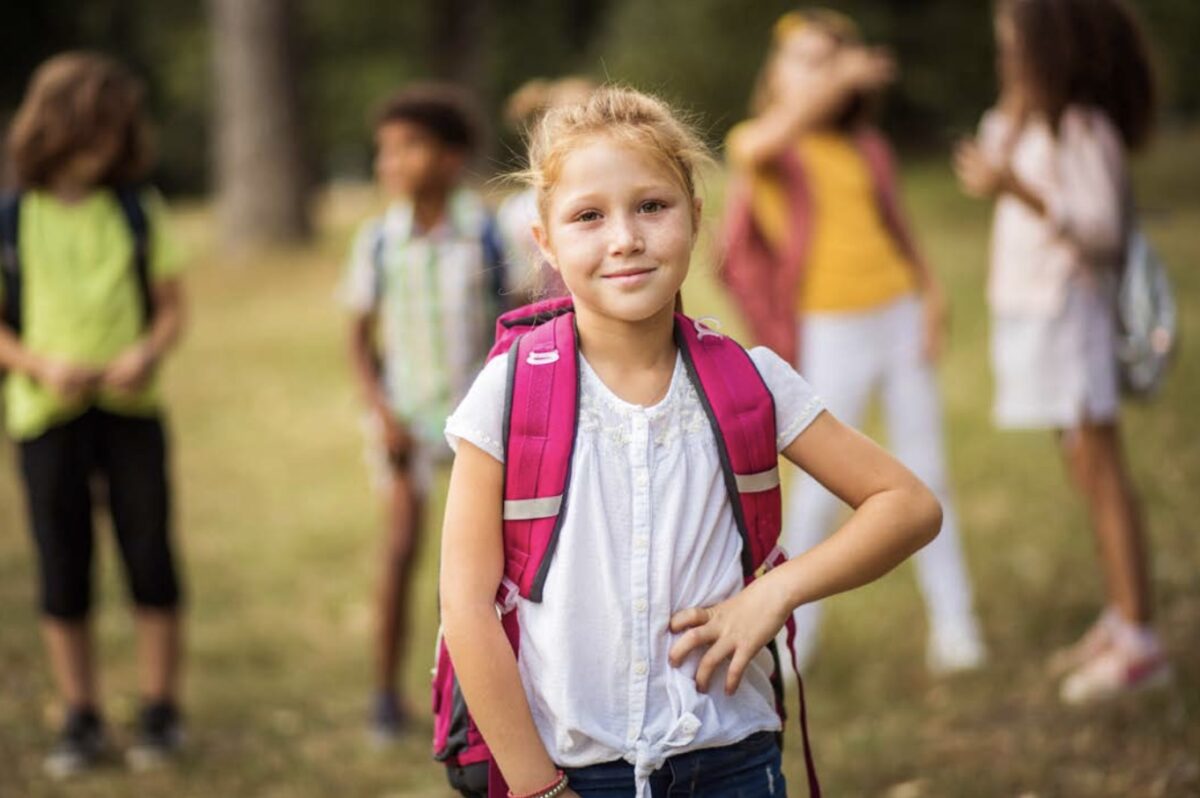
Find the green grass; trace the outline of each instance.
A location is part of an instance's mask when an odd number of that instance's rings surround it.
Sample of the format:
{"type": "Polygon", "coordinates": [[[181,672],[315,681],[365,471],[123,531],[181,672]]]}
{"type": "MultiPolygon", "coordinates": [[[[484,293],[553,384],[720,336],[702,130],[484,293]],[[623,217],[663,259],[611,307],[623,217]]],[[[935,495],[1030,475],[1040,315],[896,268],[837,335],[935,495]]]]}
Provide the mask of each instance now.
{"type": "MultiPolygon", "coordinates": [[[[362,197],[339,191],[322,214],[326,233],[315,248],[242,262],[223,259],[212,248],[205,209],[180,209],[180,235],[198,256],[188,280],[194,311],[189,337],[167,372],[174,440],[179,526],[190,590],[187,699],[192,745],[179,769],[136,778],[115,767],[67,786],[47,783],[38,768],[57,716],[34,615],[34,567],[9,446],[0,453],[0,796],[447,796],[442,773],[428,756],[428,721],[399,749],[380,754],[366,748],[362,724],[368,681],[369,600],[380,539],[379,512],[362,467],[357,405],[343,351],[342,319],[332,297],[352,219],[365,212],[362,197]]],[[[982,292],[987,232],[987,209],[959,197],[942,163],[919,163],[909,170],[908,195],[921,238],[954,299],[953,341],[942,371],[954,476],[966,546],[993,660],[981,673],[937,682],[923,667],[924,615],[909,568],[831,603],[822,644],[808,687],[818,765],[831,796],[1172,796],[1200,794],[1200,544],[1197,540],[1200,464],[1200,362],[1185,352],[1160,400],[1126,414],[1126,437],[1151,528],[1160,623],[1176,665],[1176,685],[1166,692],[1089,710],[1063,710],[1039,670],[1047,651],[1074,638],[1097,610],[1100,589],[1086,518],[1067,487],[1053,442],[1047,435],[997,433],[989,423],[990,382],[982,292]]],[[[1138,168],[1150,233],[1175,271],[1186,332],[1200,328],[1200,276],[1192,263],[1200,249],[1200,134],[1172,137],[1138,168]]],[[[112,546],[101,548],[98,630],[107,710],[123,740],[136,707],[130,622],[112,546]]],[[[405,674],[414,707],[424,708],[435,625],[436,527],[432,522],[419,573],[416,649],[405,674]]],[[[730,317],[702,251],[687,289],[689,312],[730,317]]],[[[795,795],[805,794],[797,734],[789,735],[784,765],[795,795]]]]}

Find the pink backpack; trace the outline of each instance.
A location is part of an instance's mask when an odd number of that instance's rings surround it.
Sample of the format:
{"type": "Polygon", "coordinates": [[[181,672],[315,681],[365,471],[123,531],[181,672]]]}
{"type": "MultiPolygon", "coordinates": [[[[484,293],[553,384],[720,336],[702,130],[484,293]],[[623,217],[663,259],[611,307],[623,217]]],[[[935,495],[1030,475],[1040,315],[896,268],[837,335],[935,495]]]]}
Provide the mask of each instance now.
{"type": "MultiPolygon", "coordinates": [[[[491,358],[509,351],[504,433],[505,465],[503,527],[505,574],[496,600],[504,628],[515,653],[519,656],[520,639],[516,598],[539,602],[565,515],[578,416],[579,386],[578,352],[572,301],[569,297],[551,299],[511,311],[499,317],[491,358]]],[[[736,524],[743,539],[742,564],[747,582],[787,559],[778,542],[782,522],[774,401],[747,352],[739,344],[680,313],[675,313],[675,337],[692,381],[713,429],[736,524]]],[[[503,798],[508,790],[464,703],[444,641],[439,641],[433,685],[434,758],[456,768],[489,762],[489,797],[503,798]]],[[[800,688],[800,718],[811,797],[821,796],[808,739],[805,702],[800,688]]],[[[777,711],[785,718],[779,655],[772,643],[777,711]]],[[[788,644],[791,649],[796,629],[788,618],[788,644]]]]}

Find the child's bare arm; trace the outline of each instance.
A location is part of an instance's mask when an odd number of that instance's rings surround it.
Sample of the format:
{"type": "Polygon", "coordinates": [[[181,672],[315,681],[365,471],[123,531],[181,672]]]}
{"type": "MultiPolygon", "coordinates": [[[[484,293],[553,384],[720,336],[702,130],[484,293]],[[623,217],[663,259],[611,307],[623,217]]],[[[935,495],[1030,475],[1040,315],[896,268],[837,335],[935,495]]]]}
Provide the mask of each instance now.
{"type": "Polygon", "coordinates": [[[152,325],[145,339],[152,358],[156,361],[161,360],[179,341],[185,328],[187,319],[185,298],[182,281],[176,278],[157,281],[153,289],[154,315],[152,325]]]}
{"type": "Polygon", "coordinates": [[[895,64],[886,51],[863,47],[846,47],[824,67],[813,68],[810,73],[785,78],[782,90],[786,95],[759,116],[745,123],[740,132],[730,140],[728,156],[738,166],[748,169],[760,168],[772,161],[796,142],[798,137],[818,124],[837,109],[852,91],[879,88],[894,80],[895,64]]]}
{"type": "Polygon", "coordinates": [[[15,373],[24,374],[36,380],[39,363],[35,354],[23,346],[19,338],[6,324],[0,323],[0,369],[15,373]]]}
{"type": "Polygon", "coordinates": [[[1047,208],[1044,199],[1031,187],[1015,175],[1009,163],[995,164],[983,151],[979,144],[972,140],[963,140],[955,149],[953,166],[962,190],[971,197],[982,199],[993,199],[1006,192],[1020,201],[1038,216],[1046,216],[1047,208]]]}
{"type": "Polygon", "coordinates": [[[556,769],[540,740],[521,683],[516,660],[495,609],[495,598],[504,573],[502,533],[503,465],[478,448],[463,440],[459,445],[451,476],[443,534],[440,598],[444,638],[452,656],[461,689],[476,722],[514,794],[529,794],[555,781],[556,769]]]}
{"type": "Polygon", "coordinates": [[[366,404],[374,410],[386,408],[387,404],[381,378],[381,373],[375,339],[377,316],[374,312],[357,313],[351,318],[349,341],[349,353],[353,370],[366,404]]]}
{"type": "Polygon", "coordinates": [[[736,690],[747,664],[778,632],[794,608],[865,584],[883,575],[934,538],[941,526],[941,508],[935,497],[910,471],[868,438],[823,412],[783,453],[856,511],[831,537],[755,581],[733,598],[712,607],[684,609],[672,618],[671,630],[684,633],[670,650],[671,661],[677,665],[696,647],[708,647],[697,671],[697,685],[704,691],[719,663],[731,659],[725,689],[730,693],[736,690]]]}
{"type": "Polygon", "coordinates": [[[876,146],[886,174],[882,188],[882,211],[884,219],[905,256],[904,260],[913,273],[922,305],[922,352],[926,361],[933,363],[939,359],[944,348],[949,316],[949,306],[945,292],[935,272],[920,250],[903,200],[895,158],[883,135],[878,135],[876,146]]]}
{"type": "Polygon", "coordinates": [[[413,440],[407,426],[397,419],[391,408],[383,380],[383,374],[375,341],[377,315],[373,311],[354,315],[351,322],[349,343],[351,363],[365,403],[381,426],[384,442],[390,459],[395,467],[405,467],[413,445],[413,440]]]}

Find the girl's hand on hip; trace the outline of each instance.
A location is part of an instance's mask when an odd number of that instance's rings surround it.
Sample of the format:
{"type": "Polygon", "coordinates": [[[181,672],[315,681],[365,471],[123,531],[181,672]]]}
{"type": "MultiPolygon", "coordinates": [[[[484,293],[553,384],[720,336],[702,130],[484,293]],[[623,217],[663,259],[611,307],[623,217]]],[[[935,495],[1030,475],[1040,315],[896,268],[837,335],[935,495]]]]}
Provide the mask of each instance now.
{"type": "Polygon", "coordinates": [[[701,692],[707,692],[712,676],[723,661],[730,660],[724,686],[726,695],[732,695],[738,688],[746,668],[755,655],[772,640],[786,621],[791,610],[778,592],[767,582],[756,580],[733,597],[711,607],[688,608],[675,613],[670,620],[670,631],[682,634],[670,649],[669,658],[671,665],[677,668],[695,648],[706,648],[696,671],[696,685],[701,692]]]}

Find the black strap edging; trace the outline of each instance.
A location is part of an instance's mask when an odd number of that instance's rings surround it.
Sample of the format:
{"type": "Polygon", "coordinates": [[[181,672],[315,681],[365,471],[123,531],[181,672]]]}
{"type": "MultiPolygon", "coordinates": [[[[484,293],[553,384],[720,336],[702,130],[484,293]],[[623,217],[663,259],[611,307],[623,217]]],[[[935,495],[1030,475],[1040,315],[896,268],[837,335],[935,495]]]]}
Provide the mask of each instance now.
{"type": "Polygon", "coordinates": [[[525,316],[508,319],[501,318],[499,323],[507,329],[523,327],[537,327],[567,313],[575,311],[572,305],[566,305],[552,310],[544,310],[525,316]]]}
{"type": "Polygon", "coordinates": [[[129,227],[134,243],[134,268],[138,291],[143,328],[148,328],[152,322],[155,309],[149,269],[150,265],[149,221],[137,189],[130,187],[122,187],[115,191],[116,198],[129,227]]]}
{"type": "MultiPolygon", "coordinates": [[[[539,604],[543,599],[543,589],[565,520],[570,496],[570,487],[573,470],[573,461],[578,439],[580,401],[581,403],[581,370],[578,331],[574,316],[571,320],[575,377],[575,392],[573,412],[572,437],[564,479],[561,503],[547,547],[531,587],[530,600],[539,604]]],[[[559,312],[554,318],[564,315],[559,312]]],[[[557,340],[557,330],[554,336],[557,340]]]]}
{"type": "Polygon", "coordinates": [[[727,448],[723,432],[695,366],[692,353],[685,338],[676,321],[674,328],[675,341],[683,359],[686,373],[696,392],[715,439],[718,456],[735,523],[743,543],[741,558],[744,576],[749,577],[753,575],[755,569],[753,563],[753,546],[740,495],[737,489],[736,477],[727,448]]]}
{"type": "Polygon", "coordinates": [[[3,286],[3,305],[0,311],[0,321],[19,336],[22,324],[21,311],[21,271],[18,242],[21,194],[16,193],[4,196],[0,203],[0,282],[3,286]]]}

